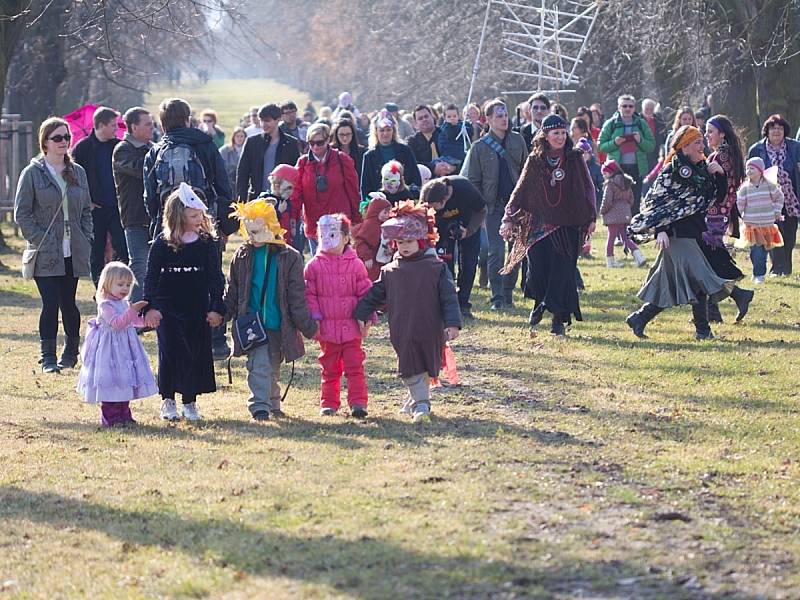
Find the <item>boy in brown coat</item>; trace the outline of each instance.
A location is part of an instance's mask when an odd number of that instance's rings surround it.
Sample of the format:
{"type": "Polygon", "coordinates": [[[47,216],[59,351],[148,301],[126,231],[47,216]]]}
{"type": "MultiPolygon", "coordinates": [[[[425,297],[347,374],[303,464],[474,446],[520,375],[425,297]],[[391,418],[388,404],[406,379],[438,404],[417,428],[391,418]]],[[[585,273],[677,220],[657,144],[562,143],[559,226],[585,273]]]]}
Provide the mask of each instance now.
{"type": "Polygon", "coordinates": [[[234,215],[241,220],[240,232],[248,238],[235,253],[230,265],[228,281],[223,299],[226,305],[226,320],[232,320],[249,313],[259,313],[268,337],[268,343],[245,352],[235,330],[233,356],[247,355],[247,381],[251,394],[248,404],[252,417],[259,421],[269,420],[270,412],[274,417],[282,416],[280,388],[278,384],[281,361],[291,362],[304,356],[304,346],[300,333],[309,339],[316,335],[318,326],[309,313],[305,298],[302,257],[294,248],[286,245],[284,238],[286,231],[280,227],[274,207],[264,198],[245,203],[235,205],[234,215]]]}
{"type": "Polygon", "coordinates": [[[382,268],[380,276],[365,297],[360,300],[355,311],[355,317],[365,333],[372,313],[382,306],[386,305],[391,343],[397,354],[399,375],[410,392],[412,416],[415,422],[430,420],[430,378],[438,376],[441,366],[444,343],[457,338],[463,323],[454,283],[446,264],[437,257],[435,247],[438,235],[434,226],[434,211],[424,206],[416,206],[411,202],[403,202],[390,212],[391,218],[382,225],[382,232],[396,249],[394,259],[382,268]]]}

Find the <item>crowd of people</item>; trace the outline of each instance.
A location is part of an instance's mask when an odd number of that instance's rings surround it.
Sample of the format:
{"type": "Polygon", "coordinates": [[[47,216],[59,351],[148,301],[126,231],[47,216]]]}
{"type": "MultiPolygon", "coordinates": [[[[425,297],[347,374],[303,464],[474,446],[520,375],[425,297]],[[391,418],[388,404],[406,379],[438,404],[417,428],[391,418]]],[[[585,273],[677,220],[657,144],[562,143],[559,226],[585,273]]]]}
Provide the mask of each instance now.
{"type": "Polygon", "coordinates": [[[766,283],[768,255],[773,277],[790,275],[800,208],[800,145],[783,116],[773,114],[764,122],[761,140],[745,151],[733,123],[724,115],[683,107],[675,112],[670,129],[657,101],[622,95],[609,119],[600,104],[579,107],[570,121],[566,108],[539,92],[516,107],[515,117],[501,97],[468,106],[418,104],[406,113],[392,102],[373,112],[359,111],[350,93],[343,92],[333,108],[307,105],[301,118],[293,101],[254,107],[227,136],[210,108],[196,118],[189,103],[176,97],[162,101],[157,120],[142,106],[125,111],[125,139],[114,137],[118,112],[102,106],[94,112],[94,131],[70,151],[71,133],[67,121],[53,116],[39,128],[40,153],[20,175],[14,216],[27,242],[22,273],[35,281],[42,300],[39,328],[41,367],[48,374],[81,365],[78,388],[88,402],[100,404],[105,427],[133,422],[129,401],[160,393],[164,420],[200,420],[197,396],[216,391],[214,360],[246,355],[250,414],[258,421],[281,416],[280,366],[304,356],[303,336],[320,343],[320,414],[328,416],[339,412],[341,379],[346,377],[349,412],[355,419],[367,417],[368,389],[362,340],[384,315],[408,399],[403,408],[417,422],[430,418],[430,391],[443,367],[454,368],[451,342],[473,316],[472,291],[476,279],[489,290],[491,311],[513,308],[520,277],[524,297],[534,300],[528,323],[533,333],[548,313],[552,335],[564,336],[573,319],[582,321],[580,257],[589,255],[598,217],[606,228],[605,263],[610,270],[624,266],[614,255],[617,245],[640,267],[649,266],[638,244],[654,240],[659,252],[638,294],[644,305],[625,319],[635,337],[644,338],[646,325],[666,308],[690,304],[697,340],[714,338],[710,323],[723,321],[718,302],[730,297],[736,305],[736,322],[744,320],[755,292],[738,286],[746,278],[734,259],[734,247],[749,248],[754,286],[766,283]],[[81,350],[81,319],[75,299],[78,278],[90,276],[96,286],[97,316],[90,321],[81,350]],[[158,371],[154,378],[139,336],[155,329],[158,342],[158,371]],[[222,256],[229,237],[238,232],[243,239],[224,275],[222,256]],[[65,338],[63,352],[56,355],[60,312],[65,338]]]}

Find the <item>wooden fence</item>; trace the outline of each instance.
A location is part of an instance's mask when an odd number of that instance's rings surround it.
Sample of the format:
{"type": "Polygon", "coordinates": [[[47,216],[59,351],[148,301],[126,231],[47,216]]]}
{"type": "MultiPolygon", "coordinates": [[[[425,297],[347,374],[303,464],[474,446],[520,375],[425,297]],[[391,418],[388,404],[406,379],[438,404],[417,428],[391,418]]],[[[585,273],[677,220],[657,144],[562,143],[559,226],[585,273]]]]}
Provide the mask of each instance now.
{"type": "MultiPolygon", "coordinates": [[[[3,114],[0,120],[0,220],[13,220],[13,208],[18,179],[20,172],[29,162],[34,153],[32,125],[31,121],[22,121],[19,114],[3,114]]],[[[14,232],[18,235],[18,231],[15,225],[14,232]]]]}

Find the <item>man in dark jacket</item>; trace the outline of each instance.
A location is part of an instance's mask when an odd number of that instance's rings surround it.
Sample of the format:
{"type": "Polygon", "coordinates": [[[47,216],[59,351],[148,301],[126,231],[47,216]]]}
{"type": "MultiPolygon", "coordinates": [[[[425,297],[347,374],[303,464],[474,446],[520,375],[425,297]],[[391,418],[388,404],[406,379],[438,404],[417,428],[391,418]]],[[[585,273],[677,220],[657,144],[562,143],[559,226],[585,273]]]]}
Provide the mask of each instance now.
{"type": "Polygon", "coordinates": [[[433,161],[440,157],[436,132],[436,125],[431,108],[426,105],[418,105],[414,110],[414,116],[417,132],[408,139],[407,143],[413,152],[418,163],[427,166],[435,176],[442,176],[450,174],[455,168],[444,162],[434,165],[433,161]]]}
{"type": "Polygon", "coordinates": [[[259,117],[263,130],[263,134],[252,136],[246,140],[237,169],[237,198],[241,201],[248,201],[258,197],[261,193],[270,191],[269,175],[276,165],[287,164],[294,166],[299,158],[299,140],[281,131],[279,125],[281,118],[281,108],[275,104],[266,104],[259,111],[259,117]]]}
{"type": "MultiPolygon", "coordinates": [[[[215,217],[221,237],[220,250],[224,249],[225,237],[238,229],[238,219],[231,217],[232,192],[224,162],[211,137],[199,129],[189,128],[191,108],[187,102],[179,98],[172,98],[163,100],[159,108],[159,119],[165,133],[158,145],[151,148],[145,158],[143,170],[145,191],[145,202],[152,224],[154,234],[161,231],[162,198],[158,188],[157,163],[160,152],[165,152],[168,148],[184,146],[189,147],[202,167],[204,182],[185,182],[202,188],[207,197],[207,204],[211,213],[215,217]]],[[[230,352],[226,339],[226,329],[223,325],[212,329],[213,355],[216,361],[227,358],[230,352]]]]}
{"type": "Polygon", "coordinates": [[[421,190],[420,203],[426,203],[436,211],[436,226],[440,237],[436,250],[447,264],[454,278],[456,277],[453,256],[458,245],[458,271],[457,282],[459,306],[464,319],[472,319],[470,298],[478,263],[480,248],[480,231],[486,217],[486,204],[480,191],[465,176],[453,175],[432,180],[425,184],[421,190]]]}
{"type": "Polygon", "coordinates": [[[128,110],[123,117],[127,128],[124,138],[114,149],[112,157],[113,172],[121,221],[125,236],[130,261],[129,265],[137,281],[131,293],[131,302],[141,300],[142,290],[139,283],[144,281],[149,250],[149,232],[150,220],[144,202],[144,189],[143,168],[145,157],[152,145],[153,119],[149,112],[141,107],[135,107],[128,110]]]}
{"type": "Polygon", "coordinates": [[[78,142],[73,151],[74,161],[83,167],[86,172],[92,204],[92,214],[94,230],[94,239],[91,251],[91,275],[96,286],[105,263],[106,238],[110,234],[116,261],[128,262],[128,257],[124,234],[120,220],[112,164],[112,153],[119,141],[116,136],[118,113],[111,108],[100,107],[95,110],[93,117],[93,130],[90,135],[78,142]]]}
{"type": "Polygon", "coordinates": [[[189,127],[191,108],[187,102],[179,98],[165,99],[159,107],[159,118],[164,134],[159,143],[151,148],[146,155],[143,169],[146,207],[151,220],[152,232],[160,232],[162,201],[158,188],[159,184],[155,169],[159,153],[169,146],[184,145],[191,148],[202,167],[205,180],[203,185],[194,184],[202,188],[207,197],[207,205],[217,221],[217,226],[225,236],[233,233],[238,227],[238,220],[230,218],[232,194],[231,188],[223,160],[210,136],[200,130],[189,127]]]}

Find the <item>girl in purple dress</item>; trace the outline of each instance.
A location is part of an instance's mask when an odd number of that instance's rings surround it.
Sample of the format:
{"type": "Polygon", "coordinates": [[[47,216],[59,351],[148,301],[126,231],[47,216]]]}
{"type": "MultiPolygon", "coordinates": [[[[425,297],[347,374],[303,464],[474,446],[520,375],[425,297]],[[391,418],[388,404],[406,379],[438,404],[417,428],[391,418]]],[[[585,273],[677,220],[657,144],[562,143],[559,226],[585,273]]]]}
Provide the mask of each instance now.
{"type": "Polygon", "coordinates": [[[89,322],[82,351],[82,366],[79,377],[78,390],[89,404],[101,404],[102,426],[109,427],[134,423],[129,406],[129,401],[155,395],[158,390],[147,355],[134,329],[145,325],[138,313],[148,303],[141,301],[131,305],[128,299],[134,280],[133,272],[126,264],[114,261],[107,264],[100,275],[96,296],[98,307],[98,316],[89,322]]]}

